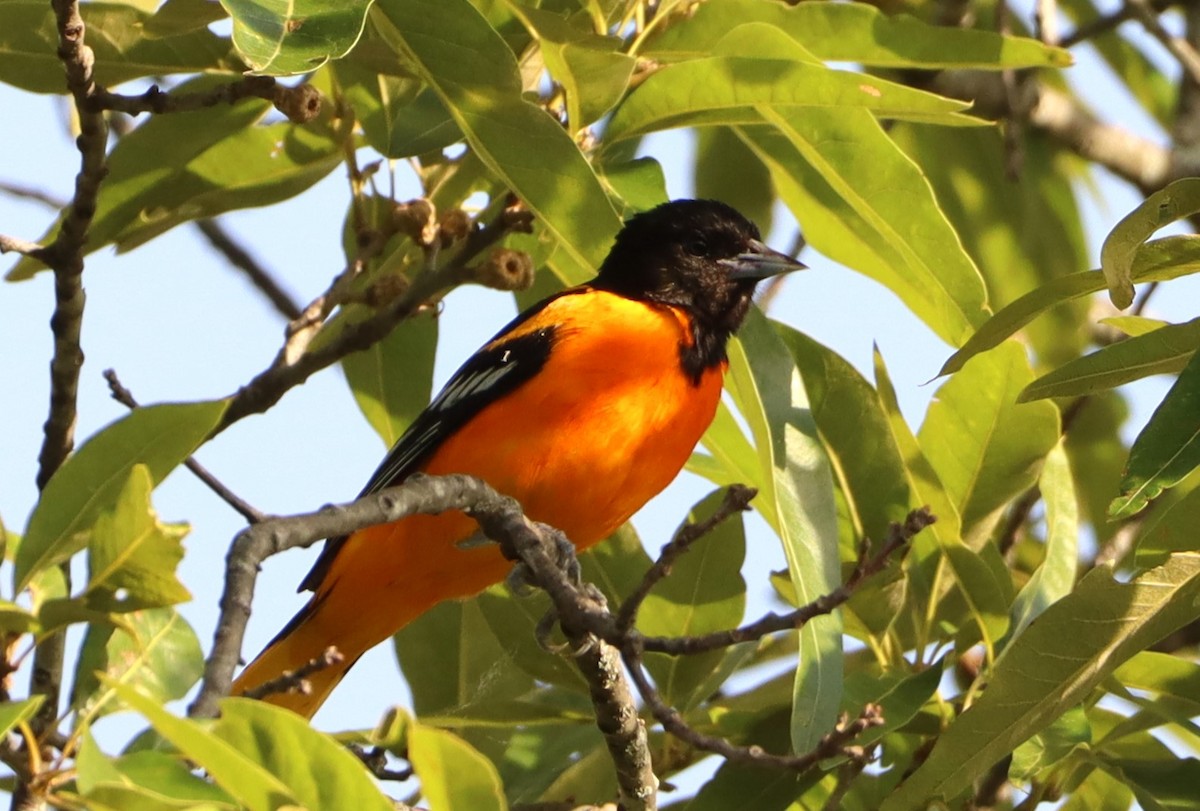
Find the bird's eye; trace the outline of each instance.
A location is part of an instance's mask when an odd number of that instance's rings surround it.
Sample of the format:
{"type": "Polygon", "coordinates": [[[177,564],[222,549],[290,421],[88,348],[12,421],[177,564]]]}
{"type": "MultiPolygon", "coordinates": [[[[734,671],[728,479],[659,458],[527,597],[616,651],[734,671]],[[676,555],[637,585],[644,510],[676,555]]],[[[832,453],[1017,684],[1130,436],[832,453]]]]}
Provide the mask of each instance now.
{"type": "Polygon", "coordinates": [[[685,241],[683,247],[688,254],[698,257],[703,257],[709,255],[709,246],[706,240],[701,237],[691,237],[685,241]]]}

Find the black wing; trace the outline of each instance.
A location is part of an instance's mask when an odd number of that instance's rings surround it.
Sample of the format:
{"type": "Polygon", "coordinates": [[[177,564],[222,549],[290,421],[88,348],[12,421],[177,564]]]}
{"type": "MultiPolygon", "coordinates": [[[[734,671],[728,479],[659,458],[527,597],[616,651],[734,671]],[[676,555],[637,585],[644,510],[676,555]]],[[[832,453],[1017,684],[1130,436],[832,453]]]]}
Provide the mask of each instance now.
{"type": "MultiPolygon", "coordinates": [[[[555,325],[530,331],[509,340],[503,338],[542,310],[553,296],[524,312],[497,334],[486,348],[480,350],[468,359],[425,410],[419,415],[395,444],[361,492],[361,497],[399,483],[418,470],[445,440],[488,405],[510,393],[537,374],[549,358],[555,335],[555,325]]],[[[315,590],[324,578],[346,536],[329,539],[314,566],[301,583],[297,591],[315,590]]],[[[582,292],[577,288],[558,294],[563,295],[582,292]]]]}

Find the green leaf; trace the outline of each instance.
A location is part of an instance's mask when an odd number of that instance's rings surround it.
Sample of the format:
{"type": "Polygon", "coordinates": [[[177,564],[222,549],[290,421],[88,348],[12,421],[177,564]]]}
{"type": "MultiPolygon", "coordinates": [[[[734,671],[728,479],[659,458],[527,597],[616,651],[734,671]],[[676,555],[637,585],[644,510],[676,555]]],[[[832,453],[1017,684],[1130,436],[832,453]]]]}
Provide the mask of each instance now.
{"type": "Polygon", "coordinates": [[[1195,354],[1169,391],[1135,441],[1120,486],[1120,494],[1109,506],[1109,518],[1116,519],[1136,514],[1165,490],[1176,485],[1200,464],[1200,354],[1195,354]]]}
{"type": "MultiPolygon", "coordinates": [[[[502,653],[523,671],[543,683],[562,687],[583,693],[588,689],[586,683],[573,663],[544,649],[538,644],[535,632],[538,623],[550,609],[550,603],[544,592],[518,597],[510,593],[505,585],[496,585],[479,595],[480,614],[486,623],[502,653]]],[[[479,708],[471,708],[472,717],[479,717],[479,708]]]]}
{"type": "Polygon", "coordinates": [[[918,317],[947,342],[959,346],[989,315],[982,278],[937,203],[927,179],[867,112],[850,110],[762,111],[765,119],[775,126],[775,133],[752,127],[742,130],[750,146],[766,161],[785,201],[805,226],[805,235],[818,250],[875,279],[894,291],[918,317]]]}
{"type": "Polygon", "coordinates": [[[462,139],[462,134],[437,95],[414,79],[379,72],[351,57],[336,63],[333,67],[339,85],[361,126],[367,143],[386,158],[396,159],[410,157],[442,149],[462,139]]]}
{"type": "Polygon", "coordinates": [[[21,723],[30,719],[37,711],[43,702],[45,697],[41,695],[37,695],[22,701],[12,701],[0,702],[0,735],[6,736],[21,723]]]}
{"type": "Polygon", "coordinates": [[[1018,400],[1024,402],[1050,397],[1087,395],[1155,374],[1171,374],[1181,372],[1200,347],[1200,318],[1181,324],[1171,324],[1138,336],[1123,340],[1065,364],[1029,384],[1021,393],[1018,400]]]}
{"type": "Polygon", "coordinates": [[[880,673],[873,669],[861,670],[849,675],[846,680],[846,693],[843,703],[843,710],[853,718],[868,702],[882,705],[884,724],[869,729],[856,739],[864,746],[876,741],[908,724],[934,695],[943,676],[943,661],[940,660],[916,673],[907,673],[900,671],[887,671],[880,673]]]}
{"type": "Polygon", "coordinates": [[[1014,750],[1010,770],[1010,779],[1024,781],[1034,778],[1038,773],[1054,767],[1076,747],[1090,743],[1092,739],[1092,731],[1083,706],[1069,709],[1045,728],[1023,743],[1014,750]]]}
{"type": "Polygon", "coordinates": [[[1102,770],[1096,769],[1091,772],[1084,781],[1067,796],[1059,811],[1128,811],[1133,801],[1132,793],[1126,784],[1114,778],[1102,770]]]}
{"type": "Polygon", "coordinates": [[[499,776],[494,765],[466,742],[449,732],[420,724],[414,724],[409,733],[409,758],[414,771],[421,781],[422,791],[431,811],[455,811],[459,809],[507,811],[508,806],[499,776]]]}
{"type": "MultiPolygon", "coordinates": [[[[790,354],[770,322],[757,309],[752,309],[737,339],[730,343],[730,390],[753,435],[759,461],[759,472],[754,483],[760,491],[753,504],[781,540],[798,601],[804,604],[830,592],[840,584],[837,521],[829,463],[819,443],[801,378],[790,354]]],[[[800,659],[794,682],[791,739],[795,752],[809,751],[831,727],[840,708],[842,669],[841,620],[837,615],[825,615],[809,622],[799,631],[800,659]]]]}
{"type": "MultiPolygon", "coordinates": [[[[1029,130],[1022,146],[1022,182],[1014,183],[1006,174],[1005,162],[994,159],[1006,149],[1000,128],[950,128],[897,122],[887,133],[914,160],[933,188],[938,203],[987,283],[988,302],[998,308],[1045,282],[1080,271],[1090,260],[1072,178],[1079,162],[1045,136],[1029,130]]],[[[1027,333],[1039,361],[1056,365],[1080,355],[1088,337],[1086,301],[1060,304],[1027,333]]]]}
{"type": "Polygon", "coordinates": [[[871,76],[832,69],[802,61],[731,56],[715,56],[662,67],[629,93],[614,113],[604,134],[608,144],[666,129],[708,125],[745,125],[762,124],[762,109],[802,108],[864,109],[884,118],[964,125],[978,123],[962,114],[966,104],[871,76]]]}
{"type": "Polygon", "coordinates": [[[435,351],[438,338],[438,319],[418,316],[403,321],[384,338],[367,349],[347,356],[342,361],[342,367],[355,399],[364,415],[389,448],[393,446],[410,424],[429,402],[431,394],[435,351]]]}
{"type": "Polygon", "coordinates": [[[381,32],[405,57],[425,82],[432,86],[454,118],[474,152],[528,206],[574,261],[585,268],[597,269],[621,223],[591,166],[567,132],[541,108],[525,100],[515,57],[502,38],[467,0],[384,0],[376,5],[381,32]]]}
{"type": "Polygon", "coordinates": [[[157,484],[200,445],[219,421],[227,405],[224,400],[194,403],[164,404],[140,408],[108,426],[92,437],[60,467],[44,490],[31,516],[15,562],[15,592],[22,591],[38,571],[68,558],[86,545],[86,534],[102,511],[114,504],[134,465],[143,464],[148,468],[152,482],[157,484]]]}
{"type": "Polygon", "coordinates": [[[853,3],[813,2],[790,6],[746,0],[724,0],[720,3],[702,4],[688,20],[662,28],[662,33],[650,38],[640,55],[661,61],[703,58],[735,26],[750,23],[769,23],[824,60],[888,67],[947,68],[951,67],[1004,68],[1071,65],[1072,59],[1066,50],[1046,47],[1034,39],[1003,36],[985,30],[931,25],[904,14],[888,15],[869,5],[853,3]]]}
{"type": "Polygon", "coordinates": [[[1141,807],[1153,811],[1190,811],[1195,805],[1195,787],[1200,781],[1200,760],[1193,757],[1176,757],[1169,760],[1119,759],[1110,760],[1104,765],[1108,771],[1131,788],[1141,807]]]}
{"type": "Polygon", "coordinates": [[[1001,576],[962,541],[960,511],[901,414],[895,393],[880,353],[876,350],[874,359],[876,382],[879,399],[902,457],[915,501],[928,505],[938,521],[914,538],[910,554],[905,558],[906,588],[906,612],[911,618],[918,635],[913,644],[920,649],[930,642],[938,611],[962,630],[962,621],[956,616],[946,617],[946,596],[940,586],[942,569],[948,566],[968,615],[988,651],[1007,629],[1011,587],[1010,579],[1001,576]]]}
{"type": "Polygon", "coordinates": [[[618,102],[627,87],[636,62],[634,58],[619,51],[624,42],[618,37],[601,36],[595,33],[593,23],[587,14],[580,12],[567,17],[552,11],[530,8],[512,2],[508,7],[520,17],[540,44],[542,57],[552,77],[562,85],[566,96],[569,130],[573,133],[598,120],[618,102]]]}
{"type": "Polygon", "coordinates": [[[1011,635],[1017,635],[1048,607],[1070,593],[1075,581],[1078,564],[1078,539],[1079,531],[1078,508],[1070,466],[1061,441],[1046,457],[1039,481],[1039,487],[1046,512],[1045,556],[1042,563],[1029,579],[1014,600],[1011,611],[1011,635]]]}
{"type": "MultiPolygon", "coordinates": [[[[221,702],[221,716],[212,728],[212,735],[255,764],[259,764],[286,786],[299,805],[310,809],[349,808],[365,811],[390,811],[392,804],[379,790],[363,765],[357,757],[330,737],[314,730],[306,720],[291,712],[260,701],[231,698],[221,702]]],[[[193,753],[180,746],[185,753],[197,760],[219,784],[231,777],[227,772],[237,767],[232,760],[221,760],[221,775],[208,763],[194,757],[193,753]]]]}
{"type": "Polygon", "coordinates": [[[1150,691],[1164,696],[1168,696],[1190,705],[1193,710],[1193,715],[1200,711],[1200,665],[1173,655],[1151,651],[1142,651],[1116,669],[1113,675],[1121,684],[1130,689],[1150,691]]]}
{"type": "Polygon", "coordinates": [[[1130,337],[1138,337],[1170,325],[1170,322],[1141,316],[1130,315],[1126,316],[1115,316],[1098,319],[1098,323],[1113,327],[1130,337]]]}
{"type": "Polygon", "coordinates": [[[648,210],[668,201],[666,182],[661,164],[653,158],[646,157],[628,161],[604,164],[597,168],[602,172],[601,180],[611,192],[617,203],[622,204],[622,215],[628,216],[638,212],[648,210]]]}
{"type": "Polygon", "coordinates": [[[1117,224],[1106,238],[1101,250],[1101,265],[1113,304],[1121,310],[1133,303],[1133,269],[1135,257],[1140,246],[1159,228],[1200,211],[1200,178],[1185,178],[1173,182],[1150,196],[1117,224]]]}
{"type": "Polygon", "coordinates": [[[143,464],[134,464],[113,506],[100,514],[92,531],[89,546],[89,575],[84,595],[89,606],[95,609],[120,612],[167,606],[190,600],[192,596],[175,575],[175,571],[184,554],[182,540],[189,530],[188,525],[164,525],[159,522],[151,504],[150,495],[153,485],[149,469],[143,464]]]}
{"type": "Polygon", "coordinates": [[[135,808],[139,811],[167,811],[171,809],[219,809],[233,811],[238,807],[230,796],[217,786],[192,772],[187,763],[172,753],[149,750],[134,752],[114,758],[101,751],[88,731],[83,731],[76,761],[77,786],[87,799],[89,810],[97,805],[104,808],[120,809],[135,808]]]}
{"type": "MultiPolygon", "coordinates": [[[[177,717],[165,710],[158,701],[129,686],[109,683],[122,701],[145,717],[158,732],[185,756],[207,771],[214,781],[250,811],[274,811],[288,804],[300,806],[300,801],[286,782],[275,775],[255,756],[261,754],[254,751],[241,751],[203,723],[177,717]]],[[[279,728],[267,728],[274,737],[268,737],[262,743],[266,744],[274,740],[295,745],[295,741],[286,741],[282,733],[294,732],[294,725],[302,725],[309,737],[319,736],[302,719],[283,710],[258,702],[259,707],[272,712],[275,719],[286,718],[291,724],[279,720],[279,728]]],[[[227,699],[223,704],[223,711],[239,712],[242,705],[254,703],[243,699],[227,699]]],[[[307,750],[302,749],[292,754],[303,758],[307,750]]],[[[303,740],[304,746],[311,746],[312,740],[303,740]]],[[[288,752],[280,752],[279,756],[286,757],[288,752]]]]}
{"type": "Polygon", "coordinates": [[[478,601],[444,601],[406,626],[393,637],[397,657],[413,696],[413,710],[420,715],[472,714],[471,705],[516,698],[532,689],[532,679],[516,667],[504,651],[509,640],[498,641],[491,631],[478,601]]]}
{"type": "MultiPolygon", "coordinates": [[[[152,27],[155,16],[130,4],[115,2],[94,2],[81,5],[80,11],[86,27],[86,44],[95,52],[95,80],[109,88],[135,78],[197,72],[238,71],[240,67],[229,46],[229,42],[201,26],[191,30],[161,31],[152,27]]],[[[0,4],[0,81],[36,93],[66,93],[67,89],[60,59],[56,54],[58,39],[53,10],[46,4],[32,0],[7,0],[0,4]]]]}
{"type": "Polygon", "coordinates": [[[1017,394],[1033,378],[1024,348],[1013,341],[984,356],[977,357],[938,390],[919,433],[920,444],[958,508],[962,518],[964,538],[981,538],[988,534],[1000,510],[1016,495],[1030,487],[1036,480],[1041,461],[1058,442],[1059,422],[1057,409],[1050,403],[1015,404],[1017,394]]]}
{"type": "Polygon", "coordinates": [[[1195,488],[1163,511],[1156,511],[1150,515],[1138,541],[1135,563],[1138,567],[1147,567],[1161,565],[1172,551],[1200,551],[1200,532],[1195,531],[1200,525],[1200,488],[1195,488]]]}
{"type": "Polygon", "coordinates": [[[770,233],[773,220],[774,191],[769,171],[763,163],[729,127],[707,127],[696,131],[696,155],[693,178],[696,198],[720,200],[732,206],[756,224],[764,235],[770,233]]]}
{"type": "Polygon", "coordinates": [[[71,699],[72,707],[82,715],[92,718],[120,709],[111,703],[115,694],[112,685],[118,684],[134,688],[161,704],[184,697],[198,681],[204,667],[204,657],[198,637],[188,623],[172,608],[158,608],[125,614],[120,619],[120,627],[113,627],[96,623],[89,626],[80,652],[71,699]]]}
{"type": "MultiPolygon", "coordinates": [[[[1089,271],[1060,277],[1022,296],[1003,308],[986,321],[965,344],[946,361],[937,376],[948,375],[962,368],[972,357],[997,346],[1039,315],[1059,304],[1104,289],[1105,281],[1102,271],[1089,271]]],[[[1189,235],[1168,237],[1140,245],[1135,257],[1131,277],[1135,282],[1165,281],[1200,271],[1200,236],[1189,235]]]]}
{"type": "Polygon", "coordinates": [[[233,20],[233,43],[254,74],[280,76],[311,72],[330,60],[342,57],[354,47],[362,33],[371,0],[220,0],[233,20]]]}
{"type": "Polygon", "coordinates": [[[724,402],[719,402],[712,422],[700,442],[712,455],[694,454],[687,466],[688,470],[703,476],[718,485],[724,486],[734,483],[742,483],[759,488],[760,476],[757,452],[744,434],[732,412],[724,402]]]}
{"type": "MultiPolygon", "coordinates": [[[[646,599],[638,618],[638,628],[647,636],[693,636],[735,627],[741,622],[745,610],[746,586],[740,572],[745,555],[746,540],[741,514],[732,516],[698,542],[673,565],[670,576],[660,581],[646,599]]],[[[719,650],[692,656],[671,656],[647,654],[646,663],[664,699],[682,713],[707,697],[704,691],[725,658],[735,652],[719,650]]],[[[689,513],[688,521],[702,521],[712,515],[724,499],[725,491],[717,490],[695,505],[689,513]]]]}
{"type": "Polygon", "coordinates": [[[1106,567],[1091,570],[1073,592],[1050,607],[1009,645],[995,665],[986,690],[940,737],[926,761],[883,803],[882,811],[921,807],[938,796],[948,800],[958,795],[1002,757],[1083,700],[1117,666],[1166,635],[1196,619],[1200,597],[1200,554],[1175,554],[1161,567],[1149,571],[1126,583],[1117,582],[1106,567]]]}
{"type": "Polygon", "coordinates": [[[905,466],[886,414],[873,387],[849,362],[832,350],[800,332],[780,324],[778,331],[800,369],[816,423],[827,451],[834,462],[833,469],[847,503],[855,535],[883,539],[891,522],[903,520],[916,505],[905,466]]]}
{"type": "Polygon", "coordinates": [[[38,628],[38,619],[31,612],[15,603],[5,600],[0,600],[0,632],[16,634],[23,634],[38,628]]]}

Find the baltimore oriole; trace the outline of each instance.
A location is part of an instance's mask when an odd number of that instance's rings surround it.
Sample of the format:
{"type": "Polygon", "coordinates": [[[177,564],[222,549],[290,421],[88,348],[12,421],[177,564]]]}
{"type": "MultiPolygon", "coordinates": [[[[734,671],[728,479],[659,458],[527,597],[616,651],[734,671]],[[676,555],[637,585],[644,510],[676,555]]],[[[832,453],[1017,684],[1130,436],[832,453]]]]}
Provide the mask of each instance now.
{"type": "MultiPolygon", "coordinates": [[[[530,518],[562,529],[581,551],[608,536],[676,477],[712,419],[722,392],[727,341],[745,319],[758,281],[804,266],[764,245],[756,227],[729,206],[713,201],[680,200],[635,216],[623,227],[594,281],[549,297],[522,313],[466,362],[394,446],[365,487],[363,495],[399,483],[415,472],[474,474],[519,501],[530,518]]],[[[460,544],[478,530],[462,512],[413,517],[330,540],[300,588],[314,591],[312,598],[233,684],[236,695],[311,661],[333,644],[345,660],[310,676],[311,693],[277,693],[265,699],[310,718],[359,656],[441,601],[468,597],[501,580],[511,567],[494,544],[460,544]]]]}

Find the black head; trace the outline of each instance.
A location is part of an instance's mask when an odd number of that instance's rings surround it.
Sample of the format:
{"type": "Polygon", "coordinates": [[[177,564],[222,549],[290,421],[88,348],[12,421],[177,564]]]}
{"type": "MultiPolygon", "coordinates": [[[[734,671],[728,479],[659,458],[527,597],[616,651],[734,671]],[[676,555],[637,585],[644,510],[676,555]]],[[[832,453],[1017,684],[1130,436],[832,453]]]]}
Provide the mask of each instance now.
{"type": "Polygon", "coordinates": [[[724,359],[725,344],[746,317],[757,283],[764,278],[805,267],[800,263],[765,246],[755,225],[730,206],[711,200],[676,200],[632,217],[621,230],[593,285],[632,298],[674,306],[686,311],[692,318],[696,352],[701,356],[693,361],[707,366],[724,359]]]}

